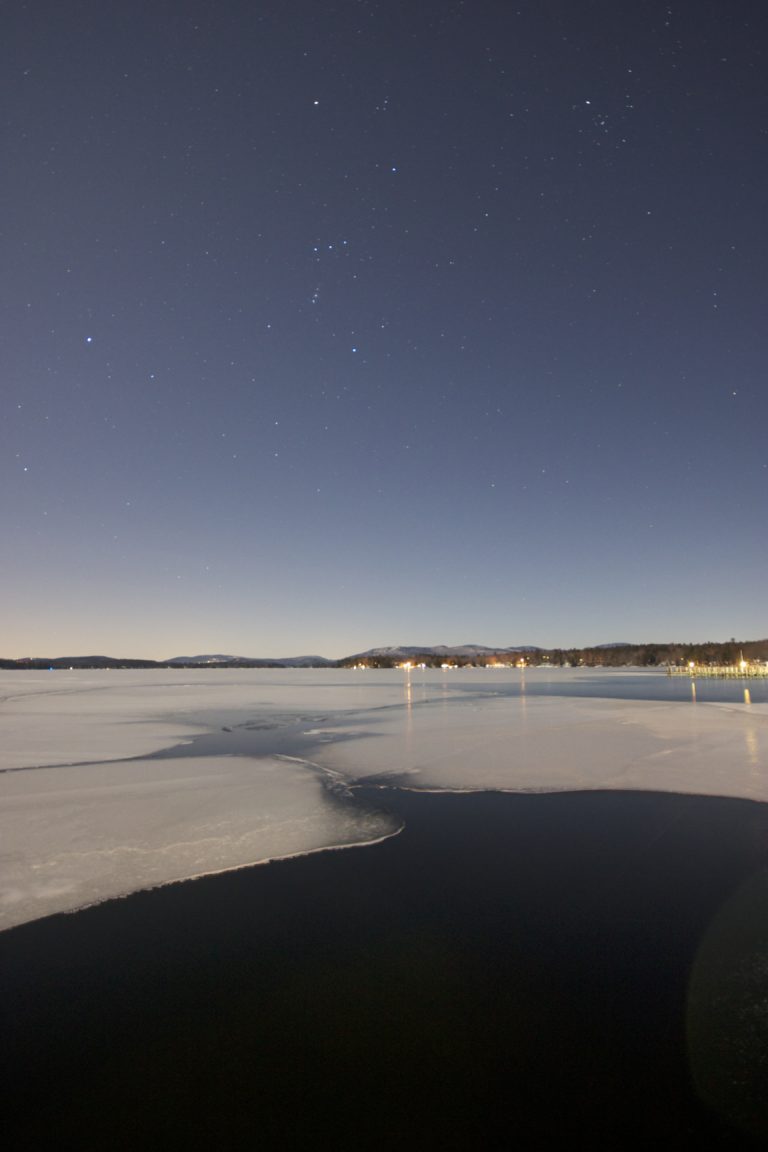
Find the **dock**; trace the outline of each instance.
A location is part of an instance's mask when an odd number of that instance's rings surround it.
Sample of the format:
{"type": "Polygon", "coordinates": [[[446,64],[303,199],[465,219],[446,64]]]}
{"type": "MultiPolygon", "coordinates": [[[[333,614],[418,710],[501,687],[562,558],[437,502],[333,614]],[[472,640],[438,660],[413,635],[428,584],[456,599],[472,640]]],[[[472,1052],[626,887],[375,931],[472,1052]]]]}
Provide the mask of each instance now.
{"type": "Polygon", "coordinates": [[[667,676],[685,676],[696,679],[702,678],[745,679],[768,678],[768,664],[741,660],[737,664],[719,665],[698,664],[693,662],[685,665],[675,666],[670,665],[667,669],[667,676]]]}

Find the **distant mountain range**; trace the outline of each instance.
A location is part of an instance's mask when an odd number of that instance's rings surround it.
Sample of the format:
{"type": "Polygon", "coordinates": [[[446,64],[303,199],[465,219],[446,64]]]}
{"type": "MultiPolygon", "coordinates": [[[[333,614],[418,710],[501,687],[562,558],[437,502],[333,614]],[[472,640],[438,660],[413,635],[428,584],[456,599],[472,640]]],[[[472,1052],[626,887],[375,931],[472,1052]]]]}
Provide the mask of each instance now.
{"type": "Polygon", "coordinates": [[[182,656],[163,661],[158,661],[130,658],[115,658],[101,655],[93,656],[57,657],[53,658],[36,657],[14,660],[0,659],[0,668],[64,669],[69,668],[122,668],[213,667],[273,668],[286,667],[335,667],[339,662],[319,656],[304,656],[276,659],[247,657],[219,654],[215,655],[182,656]]]}
{"type": "Polygon", "coordinates": [[[176,656],[163,661],[157,661],[132,658],[117,658],[101,655],[88,656],[36,657],[17,660],[0,660],[0,667],[11,668],[57,669],[66,668],[154,668],[171,667],[308,668],[345,666],[357,663],[392,664],[408,661],[460,661],[464,663],[474,663],[496,658],[500,659],[544,651],[536,646],[495,647],[473,644],[455,646],[394,646],[373,648],[338,660],[333,660],[317,655],[277,658],[251,657],[220,653],[176,656]]]}
{"type": "Polygon", "coordinates": [[[544,650],[535,646],[521,646],[497,648],[474,644],[455,646],[438,645],[429,647],[417,646],[404,646],[373,648],[346,658],[343,662],[371,660],[381,660],[404,661],[422,658],[434,659],[442,657],[446,659],[460,659],[472,661],[497,657],[512,656],[527,653],[540,652],[544,650]]]}

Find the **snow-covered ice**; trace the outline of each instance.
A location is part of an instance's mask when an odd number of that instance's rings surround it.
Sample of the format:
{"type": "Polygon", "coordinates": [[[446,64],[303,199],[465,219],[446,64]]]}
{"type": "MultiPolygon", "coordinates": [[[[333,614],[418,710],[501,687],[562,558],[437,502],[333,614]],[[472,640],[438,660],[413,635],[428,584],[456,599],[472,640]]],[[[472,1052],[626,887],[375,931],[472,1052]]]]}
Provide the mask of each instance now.
{"type": "MultiPolygon", "coordinates": [[[[0,928],[155,885],[317,849],[375,841],[397,830],[392,818],[359,803],[342,785],[375,781],[422,789],[537,791],[618,788],[687,792],[768,800],[768,705],[614,699],[557,695],[558,673],[527,673],[548,677],[551,695],[521,694],[518,672],[363,672],[287,670],[0,673],[0,928]]],[[[596,678],[570,669],[560,675],[564,683],[580,676],[588,693],[596,678]]]]}
{"type": "Polygon", "coordinates": [[[398,785],[426,790],[476,790],[543,791],[590,789],[637,789],[741,797],[768,801],[768,706],[676,703],[540,696],[482,700],[457,706],[430,704],[401,715],[377,714],[367,732],[340,723],[332,733],[339,738],[356,736],[355,740],[328,743],[315,753],[317,761],[359,782],[391,776],[398,785]]]}
{"type": "Polygon", "coordinates": [[[170,882],[327,847],[369,842],[394,832],[390,818],[326,793],[319,774],[301,762],[275,758],[193,757],[161,760],[147,759],[10,773],[2,776],[2,878],[0,882],[0,927],[170,882]]]}
{"type": "MultiPolygon", "coordinates": [[[[328,680],[314,685],[297,673],[265,675],[260,673],[76,672],[0,674],[0,928],[164,883],[319,849],[375,841],[398,830],[393,818],[362,806],[335,786],[333,775],[303,761],[270,755],[195,755],[190,743],[195,738],[239,726],[263,746],[263,734],[307,715],[307,723],[317,722],[317,707],[337,713],[356,699],[355,687],[328,680]],[[185,744],[191,755],[149,759],[151,753],[185,744]]],[[[383,698],[400,699],[397,684],[383,698]]]]}

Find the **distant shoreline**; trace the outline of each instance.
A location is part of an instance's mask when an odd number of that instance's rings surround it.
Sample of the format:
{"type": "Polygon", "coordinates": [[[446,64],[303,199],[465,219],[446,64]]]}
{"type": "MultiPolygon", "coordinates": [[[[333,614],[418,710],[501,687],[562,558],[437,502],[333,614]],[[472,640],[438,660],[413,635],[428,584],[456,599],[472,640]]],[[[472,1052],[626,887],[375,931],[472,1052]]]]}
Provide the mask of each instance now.
{"type": "Polygon", "coordinates": [[[314,655],[278,658],[249,657],[217,654],[155,660],[139,657],[116,657],[97,655],[46,657],[0,658],[0,670],[12,670],[172,669],[296,669],[307,668],[356,669],[407,667],[508,667],[523,666],[589,668],[664,668],[671,666],[733,664],[742,659],[751,662],[768,662],[768,639],[740,640],[734,638],[728,641],[616,643],[577,647],[455,645],[377,647],[336,659],[314,655]]]}

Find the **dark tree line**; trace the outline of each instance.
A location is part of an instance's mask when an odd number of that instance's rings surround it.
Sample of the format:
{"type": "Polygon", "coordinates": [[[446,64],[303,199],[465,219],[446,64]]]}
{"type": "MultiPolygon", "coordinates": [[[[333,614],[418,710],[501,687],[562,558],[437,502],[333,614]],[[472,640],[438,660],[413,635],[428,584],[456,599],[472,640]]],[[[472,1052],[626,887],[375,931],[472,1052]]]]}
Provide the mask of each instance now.
{"type": "MultiPolygon", "coordinates": [[[[523,658],[528,665],[547,665],[559,667],[663,667],[669,665],[687,665],[692,661],[697,664],[735,664],[742,658],[748,661],[768,661],[768,640],[739,641],[734,638],[728,642],[632,644],[602,647],[540,649],[534,652],[506,652],[502,650],[473,659],[465,655],[454,656],[423,654],[411,658],[414,664],[423,664],[431,668],[438,668],[446,662],[459,667],[512,664],[523,658]]],[[[373,657],[352,657],[338,662],[339,668],[362,664],[372,668],[391,668],[399,666],[402,661],[398,656],[381,656],[373,657]]]]}

